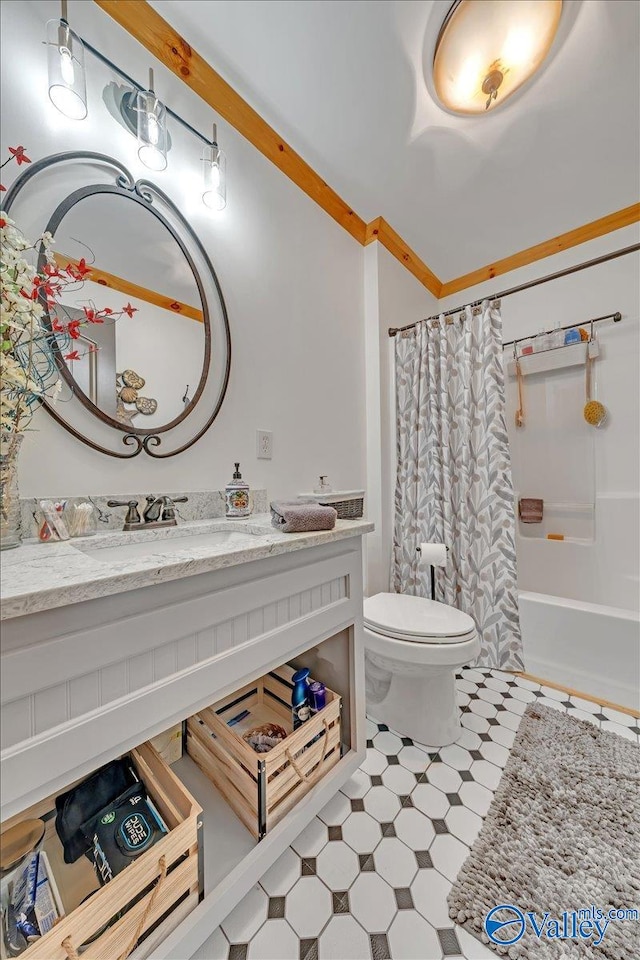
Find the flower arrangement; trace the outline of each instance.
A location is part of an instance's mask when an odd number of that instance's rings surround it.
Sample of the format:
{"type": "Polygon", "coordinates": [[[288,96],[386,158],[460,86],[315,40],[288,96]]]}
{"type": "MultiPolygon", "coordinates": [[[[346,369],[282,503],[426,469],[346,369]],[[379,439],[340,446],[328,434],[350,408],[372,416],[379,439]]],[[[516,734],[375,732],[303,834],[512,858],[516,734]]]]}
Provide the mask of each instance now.
{"type": "MultiPolygon", "coordinates": [[[[130,317],[136,309],[129,303],[117,313],[108,307],[97,309],[93,303],[83,307],[84,319],[69,318],[61,301],[63,294],[80,290],[92,271],[84,258],[63,267],[58,266],[51,250],[53,238],[46,232],[34,242],[29,241],[11,219],[0,210],[0,430],[19,436],[28,428],[38,401],[46,396],[54,402],[62,388],[54,352],[58,352],[68,361],[79,360],[97,348],[80,349],[81,330],[85,325],[102,324],[107,317],[114,321],[125,312],[130,317]],[[44,324],[45,308],[50,312],[51,330],[44,324]],[[44,252],[44,263],[39,269],[32,263],[39,253],[41,263],[44,252]]],[[[13,160],[19,165],[31,162],[23,146],[9,147],[9,157],[0,165],[0,169],[13,160]]]]}

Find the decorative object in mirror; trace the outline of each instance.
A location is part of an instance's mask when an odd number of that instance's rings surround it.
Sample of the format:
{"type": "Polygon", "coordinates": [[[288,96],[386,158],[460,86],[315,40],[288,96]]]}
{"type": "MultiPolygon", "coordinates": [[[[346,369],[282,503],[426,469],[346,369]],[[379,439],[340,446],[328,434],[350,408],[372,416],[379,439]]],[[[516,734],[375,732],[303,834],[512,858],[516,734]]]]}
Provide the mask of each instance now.
{"type": "MultiPolygon", "coordinates": [[[[52,236],[50,257],[61,272],[63,263],[82,277],[82,288],[67,287],[55,300],[39,294],[40,318],[47,350],[60,386],[57,402],[44,391],[38,397],[50,415],[74,436],[93,449],[124,460],[142,453],[162,459],[186,450],[206,433],[219,411],[228,385],[231,344],[225,303],[213,266],[200,240],[170,198],[152,182],[136,179],[118,160],[98,153],[80,151],[57,154],[32,163],[7,191],[3,208],[30,231],[52,236]],[[97,310],[94,304],[104,297],[105,286],[128,302],[119,314],[97,310]],[[69,330],[74,334],[73,350],[67,350],[69,330]]],[[[48,253],[41,249],[36,270],[45,271],[48,253]]]]}
{"type": "MultiPolygon", "coordinates": [[[[0,544],[2,548],[14,547],[20,544],[20,515],[17,462],[24,432],[30,425],[35,406],[46,397],[54,404],[61,387],[60,375],[51,345],[51,338],[44,321],[45,310],[54,311],[72,289],[76,296],[84,286],[84,274],[80,264],[57,267],[50,251],[52,236],[45,231],[35,243],[29,241],[18,227],[4,212],[0,212],[0,544]],[[38,267],[31,261],[38,255],[38,267]]],[[[63,316],[55,320],[55,333],[58,353],[66,363],[81,356],[76,344],[81,338],[83,328],[93,324],[102,324],[108,316],[113,323],[119,315],[109,308],[98,309],[93,305],[74,318],[63,316]]],[[[32,163],[23,146],[9,148],[9,158],[2,163],[2,168],[13,159],[19,166],[32,163]]]]}

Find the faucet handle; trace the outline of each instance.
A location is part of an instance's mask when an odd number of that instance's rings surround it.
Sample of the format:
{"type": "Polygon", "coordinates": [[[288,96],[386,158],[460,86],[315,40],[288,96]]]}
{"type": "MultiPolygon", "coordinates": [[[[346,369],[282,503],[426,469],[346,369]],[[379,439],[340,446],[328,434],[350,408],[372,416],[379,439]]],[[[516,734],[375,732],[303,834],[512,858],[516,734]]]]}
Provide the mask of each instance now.
{"type": "Polygon", "coordinates": [[[125,506],[129,507],[125,518],[125,526],[128,525],[140,524],[141,520],[138,508],[138,501],[134,499],[127,501],[123,501],[109,500],[106,505],[110,507],[125,506]]]}
{"type": "Polygon", "coordinates": [[[161,517],[163,521],[175,521],[175,512],[174,505],[177,503],[183,503],[188,502],[188,496],[173,498],[166,496],[161,499],[163,499],[163,508],[161,517]]]}

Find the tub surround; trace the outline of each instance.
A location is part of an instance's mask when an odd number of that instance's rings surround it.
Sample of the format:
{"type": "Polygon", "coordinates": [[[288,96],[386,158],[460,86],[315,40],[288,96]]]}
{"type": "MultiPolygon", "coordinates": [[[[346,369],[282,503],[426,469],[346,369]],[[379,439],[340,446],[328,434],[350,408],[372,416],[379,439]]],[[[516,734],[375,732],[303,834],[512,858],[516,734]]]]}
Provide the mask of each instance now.
{"type": "Polygon", "coordinates": [[[1,618],[5,620],[193,576],[365,534],[374,529],[367,520],[337,521],[334,530],[296,534],[282,534],[272,528],[269,514],[257,514],[246,520],[210,520],[181,523],[177,527],[135,531],[126,533],[114,532],[56,543],[41,543],[36,540],[28,541],[19,549],[2,556],[3,572],[0,596],[2,604],[1,618]],[[100,548],[149,541],[149,553],[143,556],[100,559],[100,548]],[[237,543],[199,544],[196,537],[218,531],[246,534],[246,540],[237,543]],[[162,552],[154,551],[153,542],[163,542],[162,552]],[[168,551],[167,546],[174,539],[175,550],[168,551]],[[183,540],[190,536],[188,546],[183,540]]]}

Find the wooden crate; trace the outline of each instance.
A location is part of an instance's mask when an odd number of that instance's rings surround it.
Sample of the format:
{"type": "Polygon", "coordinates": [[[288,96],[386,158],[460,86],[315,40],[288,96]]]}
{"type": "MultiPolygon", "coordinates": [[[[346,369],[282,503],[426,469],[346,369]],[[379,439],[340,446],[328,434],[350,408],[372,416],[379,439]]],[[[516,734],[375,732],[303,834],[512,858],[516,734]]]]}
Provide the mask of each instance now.
{"type": "Polygon", "coordinates": [[[285,666],[268,674],[187,720],[187,752],[225,798],[254,837],[259,840],[340,760],[341,732],[341,698],[327,687],[325,708],[292,733],[291,691],[293,670],[285,666]],[[267,722],[276,722],[288,731],[288,737],[265,754],[257,754],[242,738],[244,731],[267,722]],[[232,726],[226,724],[246,709],[251,716],[232,726]]]}
{"type": "MultiPolygon", "coordinates": [[[[64,864],[62,847],[55,830],[55,795],[2,824],[2,832],[21,820],[36,817],[46,819],[46,828],[44,845],[67,913],[49,932],[29,946],[20,956],[29,960],[76,960],[79,948],[116,915],[121,914],[118,920],[82,950],[82,960],[122,960],[129,955],[144,934],[162,920],[165,935],[184,918],[186,912],[197,905],[201,891],[198,864],[198,824],[203,811],[149,742],[130,752],[139,776],[157,807],[170,832],[102,887],[98,885],[95,870],[84,856],[73,864],[64,864]],[[171,911],[175,909],[176,921],[171,925],[171,911]]],[[[143,941],[136,956],[148,956],[143,941]]],[[[149,952],[153,947],[153,935],[149,942],[149,952]]]]}

